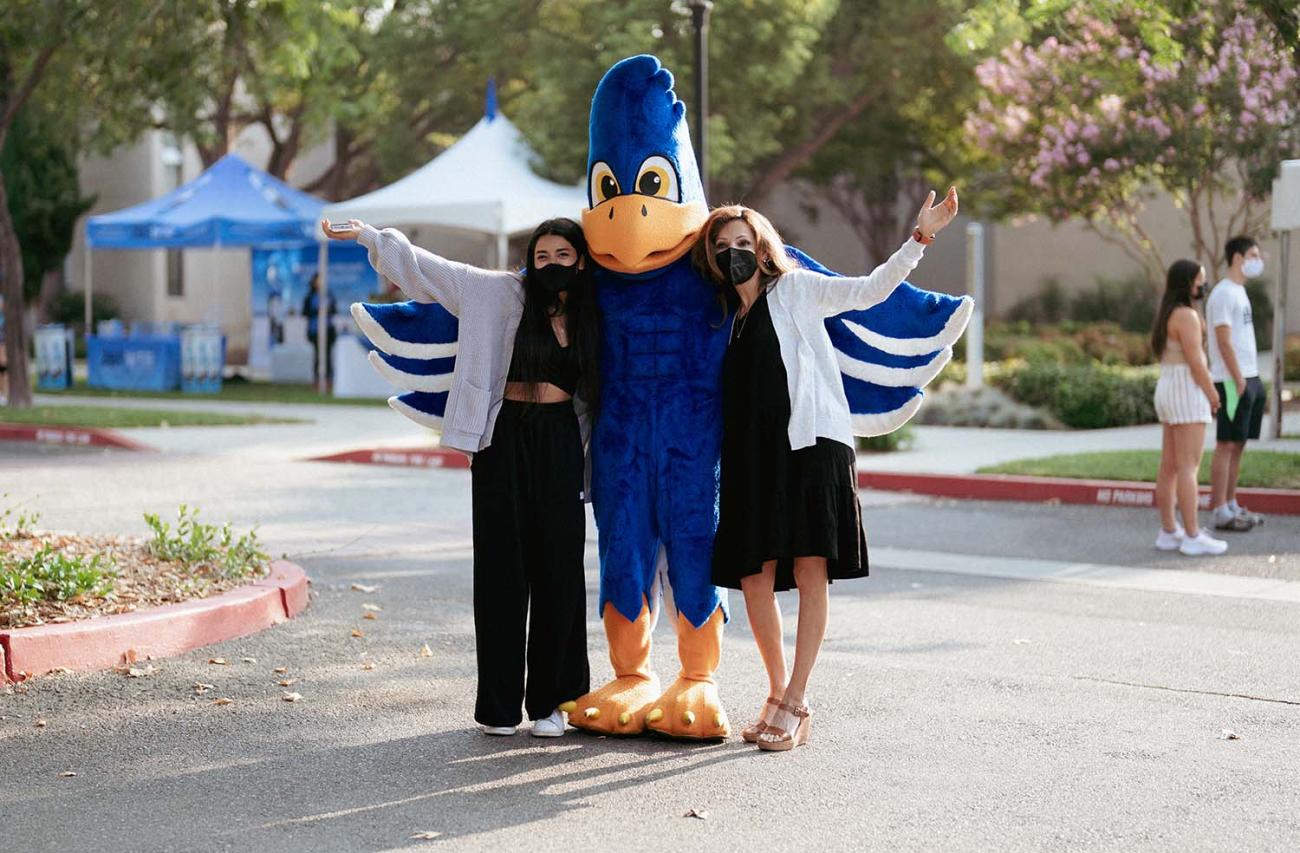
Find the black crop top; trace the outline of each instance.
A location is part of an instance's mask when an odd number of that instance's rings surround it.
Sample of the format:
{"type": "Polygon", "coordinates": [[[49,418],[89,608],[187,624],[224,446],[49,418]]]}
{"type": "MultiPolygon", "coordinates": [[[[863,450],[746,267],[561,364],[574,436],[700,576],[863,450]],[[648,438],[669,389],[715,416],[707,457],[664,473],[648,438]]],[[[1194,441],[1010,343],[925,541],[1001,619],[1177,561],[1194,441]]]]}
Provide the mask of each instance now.
{"type": "Polygon", "coordinates": [[[520,358],[520,341],[528,332],[522,322],[516,333],[510,368],[507,377],[507,382],[538,383],[550,383],[571,396],[576,392],[579,374],[579,366],[577,356],[573,346],[562,347],[551,330],[546,330],[542,362],[534,371],[525,370],[520,358]]]}

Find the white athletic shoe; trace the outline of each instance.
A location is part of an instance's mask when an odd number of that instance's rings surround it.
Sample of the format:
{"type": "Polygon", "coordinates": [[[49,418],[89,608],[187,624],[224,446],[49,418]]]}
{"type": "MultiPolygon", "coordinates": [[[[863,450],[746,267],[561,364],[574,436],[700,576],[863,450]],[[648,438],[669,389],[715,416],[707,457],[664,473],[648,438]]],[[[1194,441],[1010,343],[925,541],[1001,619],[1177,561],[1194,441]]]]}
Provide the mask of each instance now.
{"type": "Polygon", "coordinates": [[[1154,547],[1159,550],[1164,551],[1176,551],[1186,536],[1184,528],[1178,525],[1173,532],[1167,532],[1161,529],[1156,538],[1154,547]]]}
{"type": "Polygon", "coordinates": [[[550,716],[534,721],[530,733],[535,737],[561,737],[565,731],[565,719],[562,711],[557,708],[550,716]]]}
{"type": "Polygon", "coordinates": [[[484,735],[495,736],[514,736],[517,732],[517,727],[513,726],[503,726],[499,727],[483,726],[482,728],[484,735]]]}
{"type": "Polygon", "coordinates": [[[1181,554],[1190,556],[1209,555],[1219,555],[1225,553],[1228,548],[1227,542],[1210,537],[1205,531],[1201,529],[1195,537],[1188,536],[1184,538],[1178,549],[1181,554]]]}

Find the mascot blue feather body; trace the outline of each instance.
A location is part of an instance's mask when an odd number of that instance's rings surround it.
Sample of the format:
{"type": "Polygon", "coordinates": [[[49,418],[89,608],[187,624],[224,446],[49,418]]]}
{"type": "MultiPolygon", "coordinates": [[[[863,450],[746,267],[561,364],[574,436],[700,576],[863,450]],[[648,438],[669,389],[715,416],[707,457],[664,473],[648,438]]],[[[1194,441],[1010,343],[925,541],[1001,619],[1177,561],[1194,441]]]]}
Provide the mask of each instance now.
{"type": "Polygon", "coordinates": [[[711,581],[712,544],[716,528],[721,429],[721,366],[728,335],[711,286],[690,263],[689,250],[706,215],[704,192],[688,134],[683,103],[674,96],[672,75],[652,56],[637,56],[619,62],[606,73],[594,95],[590,119],[589,188],[591,206],[582,219],[589,247],[600,268],[596,272],[597,296],[602,315],[601,408],[592,439],[592,500],[598,527],[601,568],[600,612],[610,603],[628,620],[634,620],[646,602],[654,609],[657,557],[662,543],[676,608],[694,627],[702,626],[726,599],[711,581]]]}

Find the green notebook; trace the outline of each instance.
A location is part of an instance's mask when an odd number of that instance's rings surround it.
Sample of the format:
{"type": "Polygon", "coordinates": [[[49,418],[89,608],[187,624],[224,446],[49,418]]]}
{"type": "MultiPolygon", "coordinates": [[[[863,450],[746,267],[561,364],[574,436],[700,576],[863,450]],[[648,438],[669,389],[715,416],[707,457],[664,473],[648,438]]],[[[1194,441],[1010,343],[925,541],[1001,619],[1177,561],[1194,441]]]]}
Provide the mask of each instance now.
{"type": "Polygon", "coordinates": [[[1239,402],[1239,396],[1236,384],[1231,378],[1224,382],[1226,400],[1224,402],[1226,414],[1229,421],[1235,421],[1235,417],[1239,402]]]}

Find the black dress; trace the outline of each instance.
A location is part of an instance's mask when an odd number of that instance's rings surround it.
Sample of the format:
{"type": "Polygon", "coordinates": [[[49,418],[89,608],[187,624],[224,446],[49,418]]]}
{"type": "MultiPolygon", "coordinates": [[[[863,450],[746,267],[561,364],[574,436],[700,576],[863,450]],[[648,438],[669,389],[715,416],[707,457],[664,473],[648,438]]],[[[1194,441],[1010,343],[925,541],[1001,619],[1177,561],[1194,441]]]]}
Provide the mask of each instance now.
{"type": "Polygon", "coordinates": [[[737,318],[723,366],[723,436],[721,466],[720,515],[713,560],[713,583],[738,590],[743,577],[759,573],[764,562],[777,559],[775,590],[794,589],[793,559],[806,556],[825,556],[830,580],[864,577],[868,574],[867,546],[855,484],[855,450],[831,439],[818,438],[816,445],[792,451],[787,433],[791,412],[786,373],[765,291],[744,318],[737,318]]]}

